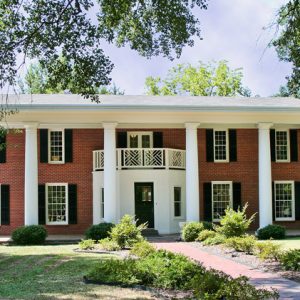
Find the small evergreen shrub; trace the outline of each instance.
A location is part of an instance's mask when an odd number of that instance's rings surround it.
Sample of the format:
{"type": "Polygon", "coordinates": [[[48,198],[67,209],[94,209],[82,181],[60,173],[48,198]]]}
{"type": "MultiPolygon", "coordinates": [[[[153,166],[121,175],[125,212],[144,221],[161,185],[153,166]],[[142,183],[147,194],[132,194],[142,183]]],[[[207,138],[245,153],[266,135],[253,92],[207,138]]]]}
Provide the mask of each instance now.
{"type": "Polygon", "coordinates": [[[244,252],[248,254],[253,254],[255,249],[256,238],[253,236],[249,235],[249,236],[236,237],[232,237],[225,240],[225,245],[228,247],[240,252],[244,252]]]}
{"type": "Polygon", "coordinates": [[[206,239],[215,237],[217,233],[215,231],[204,229],[206,230],[201,231],[199,234],[197,239],[195,240],[200,241],[205,241],[206,239]]]}
{"type": "Polygon", "coordinates": [[[82,250],[90,250],[95,248],[95,241],[91,239],[86,239],[88,240],[83,240],[79,242],[79,248],[82,250]]]}
{"type": "Polygon", "coordinates": [[[39,245],[44,244],[45,241],[47,236],[47,231],[43,226],[37,225],[30,225],[28,226],[24,226],[20,227],[13,231],[12,235],[12,239],[15,244],[20,245],[39,245]]]}
{"type": "Polygon", "coordinates": [[[100,248],[101,248],[107,251],[116,251],[121,250],[121,248],[116,241],[112,240],[109,238],[104,238],[106,239],[99,240],[99,244],[100,248]]]}
{"type": "Polygon", "coordinates": [[[294,249],[285,252],[281,255],[279,256],[279,260],[282,265],[286,271],[287,270],[300,271],[300,249],[294,249]]]}
{"type": "Polygon", "coordinates": [[[96,241],[101,240],[108,237],[111,230],[114,226],[114,224],[110,223],[104,223],[106,222],[91,226],[86,230],[85,234],[85,238],[87,239],[91,239],[96,241]]]}
{"type": "Polygon", "coordinates": [[[272,243],[267,241],[268,242],[256,242],[255,247],[257,252],[257,256],[262,259],[264,260],[267,259],[278,260],[281,253],[280,249],[280,245],[272,243]]]}
{"type": "Polygon", "coordinates": [[[203,229],[204,231],[204,227],[203,223],[199,222],[189,222],[185,224],[182,230],[182,239],[187,242],[191,242],[196,240],[198,238],[199,234],[203,229]]]}
{"type": "Polygon", "coordinates": [[[199,222],[203,224],[204,231],[205,230],[214,230],[214,224],[212,222],[202,221],[203,222],[199,222]]]}
{"type": "Polygon", "coordinates": [[[278,225],[267,225],[266,227],[262,228],[257,231],[257,235],[258,239],[262,240],[273,239],[284,239],[286,234],[286,232],[285,227],[278,225]]]}
{"type": "Polygon", "coordinates": [[[144,240],[140,242],[134,244],[130,251],[131,254],[141,258],[145,257],[155,252],[156,251],[155,247],[148,242],[144,240]]]}
{"type": "Polygon", "coordinates": [[[217,233],[215,236],[207,238],[207,239],[203,241],[203,244],[206,245],[210,246],[215,245],[223,244],[225,242],[226,238],[224,235],[217,233]]]}

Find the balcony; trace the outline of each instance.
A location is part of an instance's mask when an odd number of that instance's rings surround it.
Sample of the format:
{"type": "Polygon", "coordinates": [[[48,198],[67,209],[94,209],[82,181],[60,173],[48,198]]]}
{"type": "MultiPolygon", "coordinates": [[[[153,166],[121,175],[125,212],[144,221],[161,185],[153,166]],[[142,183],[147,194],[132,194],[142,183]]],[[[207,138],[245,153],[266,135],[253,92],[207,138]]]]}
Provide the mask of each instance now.
{"type": "MultiPolygon", "coordinates": [[[[166,148],[124,148],[116,150],[117,160],[117,170],[128,169],[176,169],[185,170],[185,150],[174,149],[166,148]]],[[[100,171],[104,169],[104,150],[97,150],[93,152],[93,171],[100,171]]]]}

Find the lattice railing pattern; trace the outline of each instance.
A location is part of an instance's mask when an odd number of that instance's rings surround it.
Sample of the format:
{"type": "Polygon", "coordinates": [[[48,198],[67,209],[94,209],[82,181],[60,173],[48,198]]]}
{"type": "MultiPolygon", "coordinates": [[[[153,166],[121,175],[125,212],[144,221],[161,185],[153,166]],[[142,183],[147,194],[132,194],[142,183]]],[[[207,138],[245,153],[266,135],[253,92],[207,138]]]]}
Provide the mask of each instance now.
{"type": "Polygon", "coordinates": [[[185,150],[169,149],[167,149],[168,153],[169,161],[169,167],[172,168],[185,169],[185,150]]]}
{"type": "Polygon", "coordinates": [[[98,151],[93,151],[93,167],[94,171],[101,170],[105,169],[104,168],[104,150],[96,150],[98,151]]]}

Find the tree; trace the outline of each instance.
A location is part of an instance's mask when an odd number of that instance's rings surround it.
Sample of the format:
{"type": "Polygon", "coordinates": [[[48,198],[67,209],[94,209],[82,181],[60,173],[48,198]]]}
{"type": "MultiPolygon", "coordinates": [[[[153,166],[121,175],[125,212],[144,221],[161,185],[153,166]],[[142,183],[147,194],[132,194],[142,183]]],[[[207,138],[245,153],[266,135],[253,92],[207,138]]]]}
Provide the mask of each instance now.
{"type": "Polygon", "coordinates": [[[287,85],[284,89],[285,95],[299,97],[300,99],[300,0],[290,0],[287,4],[283,5],[279,10],[276,22],[278,35],[274,39],[271,44],[275,46],[277,52],[280,59],[284,61],[291,62],[293,65],[292,74],[287,77],[287,85]]]}
{"type": "MultiPolygon", "coordinates": [[[[114,66],[101,48],[101,42],[105,40],[118,46],[128,45],[142,55],[148,58],[161,54],[171,59],[175,56],[180,56],[184,46],[194,44],[194,37],[200,37],[199,21],[193,14],[193,8],[207,9],[207,0],[114,0],[53,0],[49,1],[41,0],[0,0],[0,89],[14,85],[20,68],[18,61],[19,55],[23,56],[22,65],[29,59],[37,59],[56,85],[60,85],[63,90],[68,88],[71,81],[75,91],[85,96],[96,94],[99,87],[109,85],[110,80],[109,74],[114,66]],[[64,57],[65,63],[59,58],[64,57]]],[[[92,98],[97,101],[97,96],[92,98]]]]}
{"type": "Polygon", "coordinates": [[[146,93],[152,95],[181,95],[204,96],[238,96],[238,95],[250,97],[251,91],[242,85],[242,80],[243,76],[241,68],[235,69],[230,69],[227,61],[221,61],[217,63],[215,62],[206,64],[200,61],[197,66],[193,66],[190,64],[180,64],[168,71],[166,79],[162,79],[159,77],[147,77],[145,83],[146,93]]]}

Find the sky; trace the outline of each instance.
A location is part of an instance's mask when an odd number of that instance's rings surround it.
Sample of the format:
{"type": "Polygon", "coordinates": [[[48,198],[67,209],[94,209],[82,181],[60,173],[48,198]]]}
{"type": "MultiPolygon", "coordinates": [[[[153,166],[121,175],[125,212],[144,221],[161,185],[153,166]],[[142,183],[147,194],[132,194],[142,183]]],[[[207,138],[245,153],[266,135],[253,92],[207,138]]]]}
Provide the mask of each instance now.
{"type": "Polygon", "coordinates": [[[278,92],[280,86],[286,83],[285,77],[291,73],[291,65],[278,59],[275,49],[267,47],[274,34],[273,30],[263,29],[270,25],[274,20],[279,7],[287,2],[282,0],[209,0],[208,10],[197,9],[195,12],[201,23],[202,40],[196,40],[193,47],[185,47],[180,58],[172,61],[162,57],[155,57],[149,60],[140,56],[128,47],[118,48],[112,45],[104,45],[103,49],[115,66],[111,76],[114,83],[129,95],[145,94],[144,84],[146,76],[159,76],[164,77],[169,69],[179,63],[189,63],[196,64],[200,60],[206,63],[211,61],[228,60],[230,68],[243,68],[244,77],[243,82],[252,91],[252,95],[270,96],[278,92]]]}

